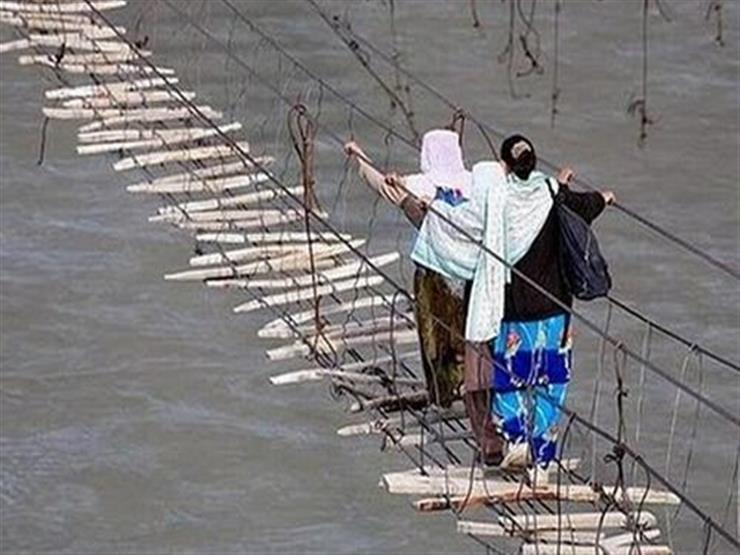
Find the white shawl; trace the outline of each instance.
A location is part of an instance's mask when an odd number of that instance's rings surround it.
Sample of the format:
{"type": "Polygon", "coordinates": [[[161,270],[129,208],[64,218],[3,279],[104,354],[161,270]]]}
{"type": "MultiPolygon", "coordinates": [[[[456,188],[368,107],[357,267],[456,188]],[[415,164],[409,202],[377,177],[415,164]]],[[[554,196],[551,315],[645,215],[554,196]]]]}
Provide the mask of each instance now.
{"type": "MultiPolygon", "coordinates": [[[[484,211],[483,247],[505,260],[510,266],[515,264],[526,254],[545,223],[553,204],[545,175],[534,171],[526,181],[509,173],[504,181],[495,179],[498,164],[493,162],[480,162],[473,167],[473,188],[478,187],[478,183],[490,183],[484,211]]],[[[474,274],[465,332],[466,339],[475,342],[485,342],[498,335],[504,312],[504,287],[511,278],[509,268],[490,254],[481,249],[474,274]]],[[[555,183],[554,193],[558,191],[555,183]]]]}

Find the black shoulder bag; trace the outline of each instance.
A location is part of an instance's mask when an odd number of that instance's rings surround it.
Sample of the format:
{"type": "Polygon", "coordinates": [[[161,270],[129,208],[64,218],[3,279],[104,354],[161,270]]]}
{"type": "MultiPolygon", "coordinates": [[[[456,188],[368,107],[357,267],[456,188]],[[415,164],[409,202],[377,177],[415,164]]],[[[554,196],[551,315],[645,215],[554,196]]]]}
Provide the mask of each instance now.
{"type": "Polygon", "coordinates": [[[565,280],[573,296],[581,300],[590,300],[607,295],[612,285],[607,263],[600,251],[596,236],[588,223],[576,213],[564,204],[562,194],[555,194],[548,178],[547,184],[554,202],[559,230],[559,245],[561,268],[565,280]]]}

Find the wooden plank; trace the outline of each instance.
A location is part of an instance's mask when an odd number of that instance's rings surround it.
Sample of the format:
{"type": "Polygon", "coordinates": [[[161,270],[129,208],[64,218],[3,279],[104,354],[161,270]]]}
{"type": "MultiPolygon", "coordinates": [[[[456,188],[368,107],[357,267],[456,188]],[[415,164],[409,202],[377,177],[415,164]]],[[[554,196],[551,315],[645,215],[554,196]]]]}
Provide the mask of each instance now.
{"type": "MultiPolygon", "coordinates": [[[[45,54],[23,55],[19,56],[18,61],[20,65],[41,65],[55,67],[57,63],[61,63],[74,66],[79,65],[109,65],[114,63],[131,62],[137,61],[140,56],[130,52],[113,52],[109,53],[66,54],[63,56],[63,62],[57,62],[57,58],[56,54],[45,54]]],[[[138,53],[143,56],[150,56],[152,53],[147,51],[138,53]]]]}
{"type": "MultiPolygon", "coordinates": [[[[291,290],[272,295],[268,295],[258,299],[241,304],[234,308],[234,312],[239,313],[247,313],[265,307],[277,306],[294,303],[299,301],[313,298],[314,294],[314,287],[307,287],[307,288],[291,290]]],[[[380,276],[364,276],[360,279],[351,279],[320,286],[316,288],[316,294],[321,296],[349,290],[375,286],[381,284],[385,279],[380,276]]],[[[301,257],[302,260],[307,257],[301,257]]]]}
{"type": "Polygon", "coordinates": [[[142,74],[146,75],[157,74],[168,76],[176,74],[172,68],[160,67],[153,68],[148,66],[125,63],[97,64],[74,64],[63,62],[57,63],[54,59],[50,58],[41,57],[33,60],[35,65],[40,65],[74,74],[113,75],[132,74],[142,74]]]}
{"type": "MultiPolygon", "coordinates": [[[[246,274],[255,274],[273,271],[284,271],[310,268],[310,262],[304,254],[298,253],[241,265],[225,266],[195,270],[188,270],[166,275],[164,279],[176,281],[208,280],[233,277],[246,274]]],[[[337,251],[326,249],[314,257],[317,264],[322,260],[334,256],[337,251]]]]}
{"type": "Polygon", "coordinates": [[[319,381],[327,378],[332,379],[337,379],[360,383],[383,383],[389,381],[398,385],[407,385],[420,387],[424,385],[424,381],[412,378],[398,377],[383,377],[376,375],[340,370],[319,369],[314,369],[310,370],[299,370],[270,377],[270,380],[273,385],[291,385],[319,381]]]}
{"type": "Polygon", "coordinates": [[[651,528],[657,526],[657,518],[651,513],[647,512],[635,513],[631,514],[632,521],[622,512],[612,511],[604,514],[603,522],[601,512],[549,514],[538,514],[516,515],[499,518],[498,523],[466,521],[458,521],[457,532],[462,533],[473,534],[481,536],[504,536],[530,534],[536,533],[541,540],[546,538],[541,534],[548,531],[553,532],[561,531],[564,537],[572,531],[578,531],[604,529],[625,528],[634,522],[645,528],[651,528]]]}
{"type": "MultiPolygon", "coordinates": [[[[354,347],[376,343],[386,343],[393,339],[394,344],[399,345],[414,343],[418,342],[418,336],[415,330],[405,330],[390,332],[382,330],[373,330],[360,335],[348,337],[326,337],[321,335],[310,340],[313,344],[314,340],[319,351],[326,354],[339,352],[349,347],[354,347]]],[[[312,349],[303,341],[296,341],[295,343],[266,351],[269,360],[283,360],[310,355],[312,349]]],[[[372,277],[366,281],[372,284],[372,277]]]]}
{"type": "MultiPolygon", "coordinates": [[[[172,212],[150,216],[147,221],[154,222],[163,222],[176,223],[185,221],[196,222],[216,222],[246,220],[269,220],[284,214],[297,212],[294,210],[268,209],[261,209],[220,209],[205,211],[197,211],[192,213],[172,212]]],[[[230,259],[220,259],[219,262],[228,262],[230,259]]]]}
{"type": "Polygon", "coordinates": [[[568,545],[574,543],[566,538],[562,538],[560,547],[557,543],[543,543],[539,542],[523,544],[521,552],[530,555],[571,555],[590,555],[601,553],[608,555],[633,555],[637,553],[648,555],[670,555],[672,552],[668,546],[649,543],[660,536],[660,529],[651,529],[637,533],[630,532],[608,537],[603,534],[597,539],[598,547],[595,542],[590,545],[568,545]],[[562,545],[567,545],[566,549],[562,545]]]}
{"type": "Polygon", "coordinates": [[[181,102],[183,97],[187,100],[192,100],[196,97],[196,93],[189,91],[184,91],[177,94],[169,90],[146,90],[144,91],[114,91],[106,95],[100,95],[92,97],[74,98],[62,101],[62,107],[67,108],[98,108],[102,109],[114,107],[136,107],[153,103],[166,102],[181,102]]]}
{"type": "MultiPolygon", "coordinates": [[[[374,322],[375,326],[384,326],[390,329],[391,318],[388,316],[359,321],[353,320],[348,322],[324,325],[322,332],[330,336],[334,336],[343,333],[348,336],[357,334],[362,332],[363,328],[367,328],[370,321],[374,322]]],[[[295,338],[299,338],[305,335],[312,335],[315,327],[312,323],[308,323],[290,329],[290,333],[282,337],[286,339],[295,338]]],[[[394,319],[394,329],[411,328],[415,326],[413,315],[407,314],[398,314],[394,319]]],[[[321,318],[327,317],[322,307],[321,312],[321,318]]]]}
{"type": "Polygon", "coordinates": [[[99,0],[93,1],[89,4],[85,2],[50,2],[46,3],[22,2],[4,0],[0,0],[0,10],[24,13],[48,13],[52,14],[61,13],[61,14],[83,12],[92,12],[93,8],[99,11],[103,11],[123,7],[128,3],[124,0],[99,0]]]}
{"type": "MultiPolygon", "coordinates": [[[[230,145],[218,145],[212,146],[200,147],[176,150],[170,150],[158,151],[125,158],[115,163],[113,167],[115,171],[122,171],[162,164],[185,161],[184,162],[214,158],[224,158],[233,156],[238,152],[230,145]]],[[[236,142],[236,146],[243,151],[249,152],[249,143],[245,141],[236,142]]]]}
{"type": "Polygon", "coordinates": [[[0,44],[0,54],[9,52],[17,50],[21,50],[25,49],[30,48],[31,44],[30,40],[26,39],[19,39],[5,42],[0,44]]]}
{"type": "Polygon", "coordinates": [[[526,544],[521,547],[521,555],[598,555],[663,555],[672,555],[672,551],[668,545],[656,545],[646,544],[639,547],[625,547],[607,551],[603,550],[596,551],[593,546],[568,546],[567,548],[551,543],[539,543],[535,544],[526,544]]]}
{"type": "MultiPolygon", "coordinates": [[[[261,183],[265,183],[269,178],[268,174],[261,172],[255,172],[253,173],[243,174],[225,177],[199,180],[195,179],[178,183],[165,183],[157,185],[138,184],[127,186],[127,191],[134,193],[160,194],[165,193],[198,193],[205,192],[213,194],[217,194],[238,189],[250,187],[261,183]]],[[[154,218],[164,220],[173,219],[165,217],[166,218],[154,218]]]]}
{"type": "Polygon", "coordinates": [[[43,12],[31,13],[23,12],[16,10],[4,10],[0,7],[0,14],[7,18],[11,18],[15,17],[41,19],[49,21],[74,24],[96,24],[95,16],[92,14],[85,15],[72,13],[47,13],[43,12]]]}
{"type": "MultiPolygon", "coordinates": [[[[274,257],[277,255],[282,256],[299,251],[298,247],[304,245],[299,242],[294,244],[263,244],[254,246],[244,249],[240,249],[240,261],[242,262],[274,257]]],[[[216,262],[202,263],[204,261],[218,260],[218,263],[228,262],[228,255],[224,256],[220,253],[200,255],[191,258],[189,262],[191,266],[207,266],[216,262]],[[211,258],[215,255],[221,258],[211,258]]],[[[246,280],[224,280],[227,281],[245,281],[245,283],[233,283],[223,284],[219,281],[210,282],[209,285],[213,287],[242,287],[246,285],[246,280]]],[[[227,253],[236,251],[224,251],[227,253]]]]}
{"type": "MultiPolygon", "coordinates": [[[[238,122],[234,122],[229,124],[216,127],[197,127],[159,128],[145,128],[141,129],[133,128],[128,128],[78,133],[78,142],[85,144],[98,143],[108,144],[112,142],[178,138],[184,135],[195,138],[200,138],[200,135],[205,132],[216,132],[216,129],[229,131],[240,130],[243,126],[238,122]]],[[[152,91],[143,91],[150,94],[152,91]]],[[[164,91],[153,91],[155,93],[164,91]]],[[[132,92],[128,92],[125,94],[132,94],[132,92]]]]}
{"type": "MultiPolygon", "coordinates": [[[[511,483],[494,480],[474,480],[472,484],[466,479],[427,476],[405,473],[390,473],[383,476],[385,488],[391,493],[413,495],[430,495],[463,496],[469,493],[471,498],[489,499],[493,502],[501,501],[506,502],[519,493],[530,498],[557,499],[557,484],[549,484],[537,487],[535,492],[526,485],[514,484],[514,490],[511,483]]],[[[593,490],[592,486],[584,485],[560,484],[560,499],[576,502],[592,502],[600,499],[600,493],[593,490]]],[[[680,499],[668,492],[651,489],[647,492],[645,504],[678,504],[680,499]]],[[[642,500],[645,490],[639,486],[625,490],[630,499],[642,500]]],[[[605,490],[611,492],[614,486],[604,486],[605,490]]],[[[621,492],[616,492],[619,500],[623,496],[621,492]]]]}
{"type": "MultiPolygon", "coordinates": [[[[353,311],[361,311],[365,309],[372,311],[381,309],[390,310],[393,301],[390,297],[378,295],[362,297],[345,302],[325,305],[327,303],[322,304],[321,309],[322,316],[326,316],[339,313],[353,311]]],[[[269,322],[262,328],[258,332],[258,337],[269,338],[288,338],[293,337],[293,333],[285,320],[281,317],[269,322]]],[[[287,315],[287,319],[297,325],[307,322],[313,319],[314,315],[313,309],[287,315]]]]}
{"type": "MultiPolygon", "coordinates": [[[[196,240],[202,242],[210,242],[230,244],[261,243],[277,243],[303,241],[307,241],[309,236],[305,231],[283,231],[271,232],[263,231],[265,232],[245,233],[204,233],[196,236],[196,240]]],[[[312,231],[310,236],[314,241],[331,242],[336,242],[342,240],[349,240],[353,237],[349,234],[335,234],[332,232],[320,232],[312,231]]]]}
{"type": "MultiPolygon", "coordinates": [[[[190,266],[204,266],[244,261],[253,258],[255,254],[260,251],[261,247],[249,247],[247,248],[231,250],[197,256],[190,259],[190,266]]],[[[350,242],[348,246],[344,244],[317,244],[313,246],[313,252],[315,256],[320,255],[325,251],[330,249],[333,256],[345,253],[352,248],[358,248],[366,243],[364,239],[361,239],[350,242]]],[[[310,251],[307,243],[293,243],[276,246],[272,250],[280,250],[285,253],[298,256],[299,255],[309,257],[310,251]]],[[[250,284],[251,280],[244,282],[245,287],[250,284]]],[[[296,283],[296,286],[302,285],[303,283],[296,283]]],[[[311,281],[305,285],[311,284],[311,281]]]]}
{"type": "MultiPolygon", "coordinates": [[[[209,178],[228,176],[251,174],[256,171],[254,165],[248,160],[240,160],[235,162],[218,163],[214,165],[159,177],[130,185],[126,189],[131,192],[158,192],[166,189],[165,185],[172,185],[183,186],[186,190],[191,184],[202,183],[209,178]]],[[[276,160],[270,156],[257,156],[254,160],[262,166],[267,166],[276,160]]]]}
{"type": "Polygon", "coordinates": [[[137,141],[122,141],[109,143],[81,145],[77,147],[78,154],[82,155],[87,154],[98,154],[118,151],[121,150],[132,150],[142,148],[156,148],[176,146],[183,144],[217,136],[223,133],[229,133],[241,129],[241,124],[237,122],[222,126],[217,129],[205,128],[194,128],[191,130],[181,131],[170,133],[166,131],[162,131],[163,136],[151,139],[145,139],[137,141]]]}
{"type": "Polygon", "coordinates": [[[428,391],[415,391],[417,392],[406,393],[379,397],[374,399],[355,402],[350,405],[350,412],[354,413],[372,410],[385,407],[389,405],[406,404],[413,404],[422,403],[428,400],[428,391]]]}
{"type": "Polygon", "coordinates": [[[106,39],[118,37],[116,30],[123,35],[126,29],[122,27],[109,28],[89,23],[76,23],[65,21],[57,21],[49,19],[31,17],[15,16],[9,16],[4,14],[0,14],[0,23],[7,24],[26,29],[32,29],[36,31],[60,31],[73,32],[84,38],[91,39],[106,39]]]}
{"type": "Polygon", "coordinates": [[[297,187],[290,187],[286,190],[267,188],[254,192],[237,195],[216,197],[203,200],[185,202],[159,208],[159,213],[164,213],[181,210],[189,212],[194,212],[239,206],[248,206],[265,202],[269,202],[287,195],[292,195],[301,196],[305,190],[301,185],[297,187]]]}
{"type": "MultiPolygon", "coordinates": [[[[124,92],[145,90],[163,86],[168,83],[175,84],[179,82],[178,78],[174,77],[166,79],[161,78],[147,78],[123,82],[111,82],[94,85],[89,85],[69,87],[64,87],[45,91],[45,98],[52,100],[64,100],[72,98],[78,98],[91,97],[109,94],[112,92],[124,92]]],[[[101,55],[96,53],[91,55],[75,55],[78,56],[96,56],[101,55]]]]}
{"type": "MultiPolygon", "coordinates": [[[[419,425],[416,419],[406,416],[402,419],[401,417],[391,417],[381,418],[358,424],[345,426],[337,430],[337,434],[341,436],[346,437],[361,435],[370,435],[385,434],[388,430],[395,431],[400,431],[401,425],[405,428],[415,427],[419,425]]],[[[425,418],[425,423],[430,424],[453,419],[466,419],[466,413],[465,409],[460,402],[455,402],[451,408],[447,409],[440,409],[438,406],[436,411],[432,412],[428,412],[425,418]]],[[[470,473],[470,467],[459,467],[462,476],[468,476],[470,473]]],[[[414,351],[418,358],[421,354],[417,351],[414,351]]]]}
{"type": "Polygon", "coordinates": [[[268,228],[285,225],[303,219],[304,217],[303,213],[298,211],[286,211],[282,214],[273,216],[264,216],[258,219],[208,222],[203,222],[185,221],[171,224],[183,229],[199,232],[211,231],[209,232],[215,232],[247,230],[263,228],[268,228]]]}
{"type": "MultiPolygon", "coordinates": [[[[123,116],[122,123],[130,123],[144,121],[164,121],[168,119],[193,119],[193,115],[187,108],[169,108],[165,107],[132,109],[119,108],[101,109],[73,109],[49,107],[44,107],[42,110],[45,116],[56,119],[91,119],[95,118],[110,119],[123,116]]],[[[217,119],[223,116],[218,112],[213,112],[207,105],[199,108],[205,114],[213,114],[217,119]]]]}
{"type": "MultiPolygon", "coordinates": [[[[95,114],[86,119],[97,117],[102,119],[87,124],[81,127],[79,131],[90,131],[103,128],[110,128],[120,124],[130,125],[135,123],[160,122],[175,120],[192,121],[197,121],[201,119],[188,108],[175,108],[157,107],[159,108],[119,111],[114,111],[109,115],[95,114]]],[[[223,113],[215,110],[206,105],[200,105],[195,107],[200,114],[212,121],[223,118],[223,113]]],[[[67,115],[67,119],[73,119],[67,115]]]]}
{"type": "MultiPolygon", "coordinates": [[[[391,326],[391,318],[387,316],[367,319],[359,321],[352,321],[345,323],[341,323],[326,325],[321,329],[322,335],[329,337],[350,337],[369,332],[374,332],[393,329],[399,330],[404,329],[413,329],[415,326],[413,319],[405,318],[399,314],[393,321],[393,326],[391,326]]],[[[292,338],[314,335],[315,327],[313,324],[305,324],[296,328],[297,333],[292,338]]]]}
{"type": "Polygon", "coordinates": [[[77,50],[86,50],[98,52],[130,52],[135,51],[126,43],[121,41],[107,40],[88,39],[77,33],[43,34],[36,34],[32,33],[28,37],[30,41],[31,45],[59,48],[63,46],[77,50]]]}
{"type": "MultiPolygon", "coordinates": [[[[394,358],[392,356],[385,356],[366,360],[343,364],[339,370],[333,370],[320,367],[285,373],[270,377],[270,381],[275,385],[281,385],[320,380],[325,376],[320,373],[329,371],[331,375],[336,372],[343,374],[351,375],[356,374],[360,371],[369,368],[381,367],[393,362],[394,358]]],[[[398,362],[418,359],[420,355],[418,351],[407,351],[409,352],[399,353],[394,359],[398,362]]],[[[416,385],[420,383],[419,380],[409,379],[409,384],[416,385]]],[[[367,374],[360,374],[361,376],[372,377],[378,377],[367,374]]]]}
{"type": "MultiPolygon", "coordinates": [[[[378,267],[384,267],[400,259],[400,255],[397,251],[368,258],[370,261],[360,260],[346,264],[318,273],[316,277],[317,281],[321,284],[361,274],[366,271],[374,271],[371,266],[378,267]]],[[[258,288],[269,289],[307,286],[312,284],[314,278],[310,275],[266,280],[250,280],[247,284],[247,288],[258,288]]]]}

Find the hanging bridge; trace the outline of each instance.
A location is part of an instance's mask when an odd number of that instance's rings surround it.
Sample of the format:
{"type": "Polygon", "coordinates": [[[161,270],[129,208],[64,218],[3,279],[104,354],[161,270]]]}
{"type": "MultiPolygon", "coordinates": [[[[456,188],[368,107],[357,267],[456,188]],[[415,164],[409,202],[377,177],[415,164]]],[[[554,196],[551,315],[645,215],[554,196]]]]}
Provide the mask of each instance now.
{"type": "MultiPolygon", "coordinates": [[[[19,53],[19,64],[39,66],[60,82],[45,93],[40,163],[50,120],[80,121],[77,150],[80,155],[105,154],[111,158],[113,171],[137,173],[126,190],[160,200],[162,204],[148,220],[172,226],[196,242],[196,254],[164,277],[169,281],[199,283],[241,296],[234,313],[269,313],[271,317],[257,335],[270,343],[265,355],[275,363],[274,385],[326,383],[354,420],[336,431],[350,442],[363,438],[378,441],[408,462],[409,468],[380,475],[380,484],[388,493],[412,497],[416,511],[453,514],[456,530],[494,552],[644,554],[739,549],[737,530],[731,531],[732,503],[736,503],[740,420],[736,409],[706,393],[702,386],[706,375],[737,380],[739,364],[633,307],[627,300],[611,297],[605,301],[603,324],[576,307],[571,314],[599,345],[589,409],[562,406],[564,426],[558,459],[546,472],[514,467],[485,475],[474,463],[475,446],[460,402],[446,409],[430,404],[420,368],[413,298],[393,267],[403,256],[398,249],[368,252],[369,237],[349,233],[321,207],[316,167],[324,153],[316,146],[322,137],[339,149],[348,135],[322,120],[320,112],[290,96],[278,78],[263,71],[175,1],[164,0],[160,3],[284,106],[285,156],[263,151],[239,121],[228,121],[223,110],[201,102],[183,79],[115,21],[115,9],[127,5],[124,0],[53,1],[0,3],[0,23],[11,26],[19,37],[0,46],[0,53],[19,53]],[[692,476],[703,467],[700,422],[723,429],[736,455],[716,478],[728,497],[722,502],[691,494],[692,476]],[[646,455],[645,385],[651,381],[670,392],[672,406],[670,424],[663,430],[662,461],[646,455]],[[639,326],[638,348],[612,328],[618,315],[639,326]],[[651,354],[658,340],[680,353],[677,370],[651,354]],[[285,371],[281,366],[309,360],[309,367],[285,371]],[[677,429],[690,429],[688,437],[677,438],[677,429]],[[693,538],[691,547],[677,538],[693,538]]],[[[219,3],[273,54],[352,112],[411,152],[419,151],[413,113],[402,93],[386,85],[374,64],[380,62],[446,106],[456,126],[471,121],[489,147],[505,133],[456,103],[313,0],[307,2],[311,10],[398,103],[407,134],[371,112],[301,60],[229,0],[219,3]]],[[[631,222],[664,239],[666,244],[733,280],[740,280],[737,270],[631,208],[618,203],[617,208],[631,222]]],[[[483,248],[484,254],[505,263],[498,254],[483,248]]],[[[543,294],[549,294],[531,279],[521,276],[543,294]]],[[[595,184],[580,180],[581,187],[595,189],[595,184]]]]}

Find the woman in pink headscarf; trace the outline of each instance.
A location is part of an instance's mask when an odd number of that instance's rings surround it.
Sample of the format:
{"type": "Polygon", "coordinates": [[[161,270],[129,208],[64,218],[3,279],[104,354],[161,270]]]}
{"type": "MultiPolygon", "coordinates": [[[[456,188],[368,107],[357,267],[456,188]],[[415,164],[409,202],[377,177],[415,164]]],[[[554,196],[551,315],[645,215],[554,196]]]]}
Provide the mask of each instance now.
{"type": "MultiPolygon", "coordinates": [[[[416,300],[416,316],[424,370],[431,402],[447,407],[458,397],[465,370],[465,350],[464,335],[466,310],[465,293],[468,283],[455,272],[446,271],[446,263],[455,249],[448,250],[445,256],[414,256],[420,252],[416,247],[412,256],[416,264],[414,279],[414,292],[416,300]]],[[[357,159],[360,173],[371,188],[388,201],[400,207],[416,228],[422,228],[417,243],[429,242],[427,225],[424,221],[428,205],[434,202],[435,210],[465,205],[470,206],[472,175],[464,166],[459,134],[445,129],[436,129],[426,133],[423,138],[420,161],[420,173],[401,176],[395,174],[385,175],[373,167],[369,158],[355,142],[345,144],[347,154],[357,159]]],[[[488,391],[466,391],[464,399],[471,421],[471,425],[484,461],[500,457],[504,443],[493,426],[486,401],[488,391]]],[[[463,209],[473,216],[467,220],[478,220],[471,209],[463,209]]],[[[429,248],[421,254],[431,254],[429,248]]]]}

